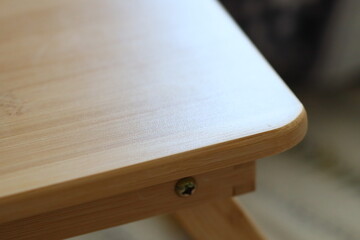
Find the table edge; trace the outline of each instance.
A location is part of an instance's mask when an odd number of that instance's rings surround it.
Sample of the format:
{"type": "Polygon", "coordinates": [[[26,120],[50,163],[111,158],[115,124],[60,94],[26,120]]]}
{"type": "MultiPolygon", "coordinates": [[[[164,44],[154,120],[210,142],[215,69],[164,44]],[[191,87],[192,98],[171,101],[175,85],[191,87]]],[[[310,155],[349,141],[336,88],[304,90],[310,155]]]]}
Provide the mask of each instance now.
{"type": "Polygon", "coordinates": [[[35,215],[108,197],[140,189],[172,180],[192,175],[199,174],[251,161],[278,153],[282,152],[293,147],[303,139],[307,130],[307,114],[303,107],[300,114],[294,119],[281,127],[268,131],[198,149],[152,160],[147,162],[86,177],[54,185],[50,185],[43,188],[24,192],[0,198],[0,223],[11,221],[35,215]],[[144,174],[149,175],[148,179],[138,178],[144,174]],[[64,199],[60,196],[66,196],[64,199]]]}

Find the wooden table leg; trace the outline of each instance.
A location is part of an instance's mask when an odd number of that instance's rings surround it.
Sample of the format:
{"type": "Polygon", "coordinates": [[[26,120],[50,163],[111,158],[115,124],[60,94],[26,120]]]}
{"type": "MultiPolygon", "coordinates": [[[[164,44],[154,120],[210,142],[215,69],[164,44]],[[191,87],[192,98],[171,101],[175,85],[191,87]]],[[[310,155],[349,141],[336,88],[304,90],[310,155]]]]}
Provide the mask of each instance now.
{"type": "Polygon", "coordinates": [[[179,223],[183,226],[190,236],[197,240],[236,240],[261,240],[265,239],[259,232],[247,215],[235,201],[231,198],[225,198],[227,199],[222,199],[194,207],[180,210],[174,214],[179,223]]]}

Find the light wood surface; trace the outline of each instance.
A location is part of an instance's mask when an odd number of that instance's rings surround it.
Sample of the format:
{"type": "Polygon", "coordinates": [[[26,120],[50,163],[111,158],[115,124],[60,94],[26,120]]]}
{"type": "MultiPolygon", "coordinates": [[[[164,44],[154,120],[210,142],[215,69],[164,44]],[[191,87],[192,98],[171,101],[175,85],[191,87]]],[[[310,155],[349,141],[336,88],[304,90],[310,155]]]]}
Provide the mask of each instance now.
{"type": "Polygon", "coordinates": [[[234,23],[215,1],[193,0],[176,1],[158,0],[147,1],[85,0],[24,1],[16,0],[5,0],[0,2],[0,212],[0,222],[7,222],[113,196],[178,179],[190,175],[195,175],[253,160],[283,151],[298,143],[304,136],[306,129],[306,115],[301,104],[234,23]]]}
{"type": "Polygon", "coordinates": [[[266,239],[263,237],[244,211],[233,199],[229,198],[227,199],[222,199],[191,208],[183,209],[177,212],[175,216],[178,221],[193,238],[195,240],[224,240],[222,239],[231,240],[262,240],[266,239]]]}
{"type": "Polygon", "coordinates": [[[194,206],[199,206],[199,204],[210,200],[225,197],[229,197],[254,190],[255,184],[255,162],[249,162],[236,167],[230,167],[199,175],[194,177],[197,184],[197,191],[191,196],[186,198],[182,198],[177,195],[174,190],[176,181],[172,181],[143,189],[96,201],[75,206],[36,216],[7,223],[0,225],[0,239],[61,239],[115,226],[155,215],[167,213],[171,213],[185,207],[194,206]]]}

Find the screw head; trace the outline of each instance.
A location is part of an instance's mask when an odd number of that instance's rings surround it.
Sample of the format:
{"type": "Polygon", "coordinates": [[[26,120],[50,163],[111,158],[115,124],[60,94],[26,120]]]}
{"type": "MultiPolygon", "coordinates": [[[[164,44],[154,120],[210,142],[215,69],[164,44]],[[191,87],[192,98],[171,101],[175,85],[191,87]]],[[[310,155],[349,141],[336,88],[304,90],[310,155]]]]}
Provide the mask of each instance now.
{"type": "Polygon", "coordinates": [[[196,190],[197,187],[195,179],[191,177],[187,177],[179,180],[178,181],[175,186],[175,191],[179,197],[188,197],[192,195],[196,190]]]}

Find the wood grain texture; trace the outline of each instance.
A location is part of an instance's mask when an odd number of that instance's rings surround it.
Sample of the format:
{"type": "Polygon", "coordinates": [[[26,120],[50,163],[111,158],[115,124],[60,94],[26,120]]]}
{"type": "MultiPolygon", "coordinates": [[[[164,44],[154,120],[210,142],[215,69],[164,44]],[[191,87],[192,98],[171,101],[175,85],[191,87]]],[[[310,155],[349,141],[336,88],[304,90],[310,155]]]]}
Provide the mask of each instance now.
{"type": "Polygon", "coordinates": [[[148,217],[156,215],[174,212],[182,208],[192,206],[196,206],[201,203],[214,199],[233,196],[235,192],[235,188],[242,191],[236,193],[244,193],[255,190],[255,162],[249,162],[236,167],[231,167],[207,173],[194,176],[197,184],[197,191],[191,196],[187,198],[182,198],[177,196],[174,190],[176,181],[172,181],[143,189],[71,207],[3,224],[0,224],[0,236],[1,240],[10,239],[61,239],[115,226],[148,217]]]}
{"type": "Polygon", "coordinates": [[[216,1],[192,0],[177,1],[157,0],[148,1],[84,0],[38,0],[25,2],[18,0],[5,0],[0,3],[0,222],[6,222],[109,197],[174,180],[189,175],[195,175],[253,160],[283,151],[293,146],[303,138],[306,130],[306,115],[301,104],[238,28],[216,1]]]}
{"type": "Polygon", "coordinates": [[[175,214],[175,217],[188,233],[194,240],[239,240],[263,240],[265,239],[258,230],[241,207],[232,199],[228,198],[229,199],[221,199],[192,208],[182,209],[175,214]]]}

